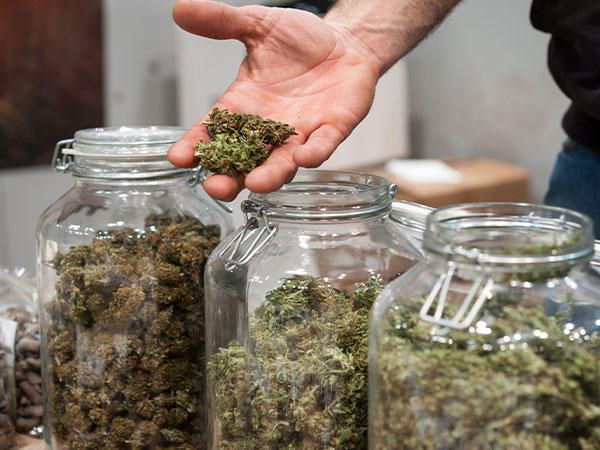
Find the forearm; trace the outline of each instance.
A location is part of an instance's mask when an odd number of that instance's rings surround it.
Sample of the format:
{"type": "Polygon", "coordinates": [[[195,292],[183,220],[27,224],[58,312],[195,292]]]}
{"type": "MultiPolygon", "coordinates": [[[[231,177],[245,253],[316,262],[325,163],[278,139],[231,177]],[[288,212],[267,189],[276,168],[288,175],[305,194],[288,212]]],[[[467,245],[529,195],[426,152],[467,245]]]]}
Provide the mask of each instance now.
{"type": "Polygon", "coordinates": [[[339,0],[325,16],[325,20],[347,34],[364,53],[365,57],[373,59],[382,74],[421,41],[448,13],[460,0],[339,0]]]}

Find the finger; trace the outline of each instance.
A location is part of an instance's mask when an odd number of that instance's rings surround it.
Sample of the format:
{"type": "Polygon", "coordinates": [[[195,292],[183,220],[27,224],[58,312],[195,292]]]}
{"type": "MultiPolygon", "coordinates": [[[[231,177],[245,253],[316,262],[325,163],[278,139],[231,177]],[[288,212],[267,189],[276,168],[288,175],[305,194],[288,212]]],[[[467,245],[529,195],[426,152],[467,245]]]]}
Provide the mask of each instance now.
{"type": "Polygon", "coordinates": [[[203,184],[204,190],[212,197],[216,199],[228,202],[234,200],[235,198],[244,187],[243,176],[236,176],[234,177],[221,174],[215,174],[206,179],[203,184]]]}
{"type": "Polygon", "coordinates": [[[201,138],[206,142],[206,141],[210,140],[210,135],[203,124],[201,122],[205,119],[201,119],[176,142],[170,147],[167,153],[167,158],[170,163],[178,167],[192,168],[198,165],[198,159],[195,155],[196,145],[201,138]]]}
{"type": "Polygon", "coordinates": [[[167,158],[170,163],[178,167],[191,168],[198,165],[198,160],[194,153],[195,153],[195,145],[197,141],[192,140],[185,135],[170,147],[167,154],[167,158]]]}
{"type": "MultiPolygon", "coordinates": [[[[195,155],[196,145],[201,138],[205,142],[209,141],[211,137],[206,127],[202,122],[209,120],[209,113],[207,113],[197,122],[176,142],[168,149],[167,158],[174,166],[189,168],[194,167],[198,165],[198,160],[195,155]]],[[[224,105],[218,103],[214,106],[224,110],[224,105]]]]}
{"type": "Polygon", "coordinates": [[[265,162],[253,170],[246,176],[245,185],[251,192],[262,193],[273,192],[292,180],[298,168],[293,161],[293,149],[284,146],[273,151],[265,162]]]}
{"type": "MultiPolygon", "coordinates": [[[[198,158],[195,156],[196,146],[199,140],[203,140],[206,142],[212,138],[203,122],[209,120],[209,114],[206,114],[193,126],[175,143],[169,149],[167,155],[167,159],[173,164],[178,167],[194,167],[198,165],[198,158]]],[[[217,199],[225,201],[232,201],[243,188],[244,186],[243,176],[229,176],[222,174],[217,174],[208,178],[203,184],[203,188],[208,194],[217,199]]],[[[218,103],[213,108],[225,109],[224,104],[218,103]]]]}
{"type": "Polygon", "coordinates": [[[178,26],[187,31],[194,34],[214,39],[239,39],[247,29],[247,16],[238,9],[234,7],[221,2],[214,1],[192,0],[179,0],[175,5],[173,9],[173,17],[178,26]]]}
{"type": "Polygon", "coordinates": [[[301,167],[311,168],[319,166],[329,158],[334,151],[345,138],[343,134],[336,128],[330,125],[323,125],[311,134],[306,142],[301,146],[296,149],[293,155],[293,159],[295,164],[301,167]]]}

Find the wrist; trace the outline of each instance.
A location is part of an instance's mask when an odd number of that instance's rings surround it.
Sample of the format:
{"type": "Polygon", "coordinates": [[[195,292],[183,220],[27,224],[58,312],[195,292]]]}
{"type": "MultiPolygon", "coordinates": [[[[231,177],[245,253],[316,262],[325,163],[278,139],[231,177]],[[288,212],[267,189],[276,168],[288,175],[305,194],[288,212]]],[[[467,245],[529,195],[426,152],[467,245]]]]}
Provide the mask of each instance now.
{"type": "Polygon", "coordinates": [[[396,41],[398,31],[393,29],[394,23],[388,18],[380,20],[379,14],[375,13],[370,6],[365,5],[351,9],[341,6],[345,2],[339,2],[323,19],[342,36],[343,40],[360,53],[365,59],[373,64],[379,77],[404,54],[401,47],[401,43],[396,41]]]}
{"type": "Polygon", "coordinates": [[[439,23],[459,0],[339,0],[324,18],[328,24],[342,34],[345,40],[375,64],[380,76],[415,46],[439,23]]]}

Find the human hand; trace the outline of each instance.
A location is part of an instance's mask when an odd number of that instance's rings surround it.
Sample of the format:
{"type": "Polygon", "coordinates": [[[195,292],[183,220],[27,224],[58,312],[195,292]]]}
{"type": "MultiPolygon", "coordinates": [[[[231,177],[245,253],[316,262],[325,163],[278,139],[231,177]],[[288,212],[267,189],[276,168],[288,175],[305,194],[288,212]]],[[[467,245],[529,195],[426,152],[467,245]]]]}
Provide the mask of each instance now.
{"type": "MultiPolygon", "coordinates": [[[[177,24],[186,31],[212,39],[237,39],[246,45],[247,53],[241,64],[237,77],[214,106],[234,112],[250,113],[292,125],[298,134],[271,152],[267,161],[246,175],[229,176],[221,174],[210,176],[203,185],[208,194],[220,200],[231,201],[245,187],[254,192],[268,192],[276,190],[293,179],[298,167],[316,167],[323,163],[366,115],[372,103],[380,70],[375,58],[341,26],[327,22],[308,12],[294,9],[265,7],[254,5],[236,8],[220,2],[199,0],[179,0],[172,11],[177,24]]],[[[198,163],[194,153],[196,143],[201,139],[208,140],[210,136],[202,122],[208,118],[208,112],[169,150],[168,159],[178,167],[195,167],[198,163]]]]}

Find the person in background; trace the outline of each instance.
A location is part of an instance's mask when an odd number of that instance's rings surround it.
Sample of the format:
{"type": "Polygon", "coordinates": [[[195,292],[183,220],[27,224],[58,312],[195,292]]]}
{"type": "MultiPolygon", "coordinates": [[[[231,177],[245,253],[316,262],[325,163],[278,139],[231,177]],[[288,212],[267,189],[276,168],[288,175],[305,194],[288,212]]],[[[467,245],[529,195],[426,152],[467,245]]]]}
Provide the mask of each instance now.
{"type": "MultiPolygon", "coordinates": [[[[214,106],[232,111],[256,114],[293,125],[298,133],[272,152],[267,161],[245,176],[212,175],[203,185],[208,194],[220,200],[232,201],[244,187],[254,192],[271,192],[291,181],[299,167],[319,167],[369,112],[378,80],[389,68],[412,49],[446,17],[459,0],[339,0],[323,18],[302,10],[254,5],[235,7],[217,1],[181,0],[173,6],[174,21],[187,32],[214,39],[238,39],[248,49],[236,79],[214,106]]],[[[572,102],[563,119],[563,127],[568,137],[556,161],[545,203],[574,209],[590,215],[595,221],[595,236],[600,239],[600,2],[596,0],[532,0],[531,22],[537,29],[551,34],[548,56],[549,68],[558,85],[572,102]]],[[[207,119],[208,112],[169,150],[168,159],[177,166],[190,168],[198,164],[193,149],[199,139],[208,140],[209,136],[201,122],[207,119]]]]}

